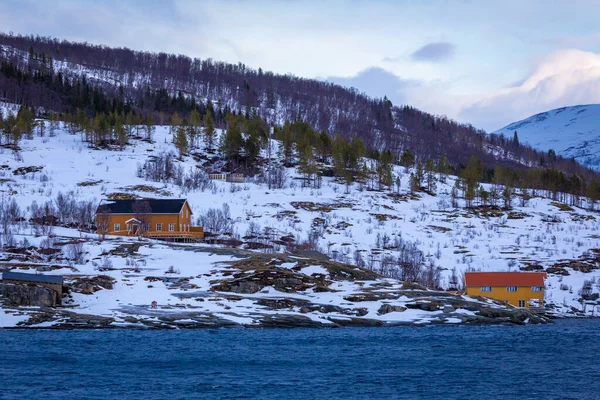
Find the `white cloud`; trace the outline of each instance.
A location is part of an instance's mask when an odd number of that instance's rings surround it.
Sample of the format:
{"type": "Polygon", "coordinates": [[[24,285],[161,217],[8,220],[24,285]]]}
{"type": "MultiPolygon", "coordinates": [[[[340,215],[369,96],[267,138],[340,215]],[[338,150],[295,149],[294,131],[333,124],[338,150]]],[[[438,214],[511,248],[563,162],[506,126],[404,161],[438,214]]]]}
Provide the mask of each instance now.
{"type": "Polygon", "coordinates": [[[475,125],[494,130],[500,128],[509,123],[549,109],[565,106],[600,102],[600,54],[575,50],[561,50],[552,53],[536,61],[533,66],[532,71],[520,84],[481,94],[478,98],[473,101],[464,103],[456,117],[461,120],[469,121],[475,125]]]}

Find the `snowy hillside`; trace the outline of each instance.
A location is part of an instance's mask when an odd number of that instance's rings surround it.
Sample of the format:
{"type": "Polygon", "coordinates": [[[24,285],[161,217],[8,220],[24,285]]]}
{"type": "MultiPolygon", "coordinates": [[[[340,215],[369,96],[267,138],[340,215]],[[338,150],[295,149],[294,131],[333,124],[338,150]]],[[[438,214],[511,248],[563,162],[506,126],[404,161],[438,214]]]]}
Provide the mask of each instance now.
{"type": "MultiPolygon", "coordinates": [[[[396,166],[394,173],[401,177],[399,193],[368,191],[357,183],[347,186],[324,177],[321,189],[302,188],[296,171],[289,167],[287,183],[283,189],[269,189],[266,184],[251,178],[243,185],[214,180],[204,189],[189,190],[175,184],[151,182],[137,176],[139,168],[152,157],[175,150],[168,127],[158,127],[152,142],[135,139],[122,151],[92,149],[77,136],[60,129],[56,136],[35,137],[21,142],[19,153],[6,147],[0,148],[0,193],[5,203],[15,200],[27,220],[33,209],[70,192],[77,201],[97,201],[112,195],[124,196],[188,198],[196,219],[210,209],[229,209],[232,234],[228,245],[236,245],[240,251],[218,253],[219,245],[203,244],[171,245],[155,241],[115,238],[100,241],[98,235],[65,228],[54,228],[53,233],[41,232],[25,221],[10,228],[11,234],[2,236],[3,244],[14,249],[0,253],[4,263],[30,272],[41,271],[66,275],[69,283],[101,274],[114,278],[114,287],[86,294],[74,292],[68,301],[76,312],[107,318],[123,323],[139,320],[141,314],[153,321],[161,313],[203,313],[203,317],[245,324],[265,323],[265,314],[282,314],[265,310],[265,304],[286,299],[289,315],[299,315],[322,324],[332,324],[332,312],[302,307],[302,303],[334,307],[333,316],[339,320],[357,317],[386,322],[428,322],[437,321],[462,322],[457,314],[474,315],[457,305],[454,316],[409,308],[415,299],[407,296],[400,281],[368,275],[340,281],[336,262],[358,265],[383,276],[419,254],[422,272],[441,275],[431,280],[441,290],[459,286],[463,271],[547,270],[547,300],[557,315],[567,315],[582,308],[579,292],[586,280],[594,293],[599,292],[600,271],[598,267],[600,243],[598,213],[570,207],[541,198],[533,198],[522,208],[516,199],[510,211],[497,208],[465,209],[461,199],[458,207],[453,207],[450,195],[455,177],[439,178],[435,197],[426,193],[409,194],[409,171],[396,166]],[[259,292],[247,294],[232,283],[250,277],[256,281],[263,273],[286,274],[288,270],[305,277],[301,287],[290,292],[274,284],[263,286],[259,292]],[[290,244],[310,243],[333,261],[320,263],[313,259],[267,256],[286,251],[290,244]],[[264,273],[264,261],[260,266],[235,262],[254,253],[267,255],[266,263],[275,269],[264,273]],[[83,241],[82,257],[74,257],[70,244],[83,241]],[[159,302],[159,311],[147,308],[152,301],[159,302]],[[63,246],[58,254],[46,249],[63,246]],[[389,305],[393,312],[378,312],[389,305]],[[321,291],[324,278],[329,289],[321,291]],[[391,291],[396,297],[381,296],[391,291]]],[[[0,325],[11,326],[28,318],[19,311],[5,309],[6,315],[0,314],[0,325]]],[[[199,162],[190,155],[175,163],[185,172],[195,170],[199,162]]],[[[598,311],[593,301],[585,306],[587,316],[598,311]]],[[[204,152],[198,149],[194,155],[200,161],[204,152]]],[[[352,275],[352,269],[341,274],[352,275]]]]}
{"type": "Polygon", "coordinates": [[[512,123],[494,133],[502,133],[510,139],[516,130],[520,141],[529,144],[535,148],[546,151],[553,150],[559,155],[569,158],[574,158],[580,163],[593,169],[600,170],[600,104],[590,104],[559,108],[531,116],[526,119],[512,123]]]}

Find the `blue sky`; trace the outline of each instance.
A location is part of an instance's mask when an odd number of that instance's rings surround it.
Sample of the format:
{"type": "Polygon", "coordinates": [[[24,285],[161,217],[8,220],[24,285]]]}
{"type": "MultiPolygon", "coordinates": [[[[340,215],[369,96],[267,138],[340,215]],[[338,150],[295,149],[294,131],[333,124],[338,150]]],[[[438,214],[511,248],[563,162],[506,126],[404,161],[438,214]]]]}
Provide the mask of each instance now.
{"type": "Polygon", "coordinates": [[[597,22],[600,6],[597,0],[573,0],[566,2],[531,0],[493,2],[489,1],[240,1],[161,0],[119,1],[58,0],[52,1],[0,0],[0,26],[2,30],[25,34],[37,34],[143,50],[174,52],[191,56],[246,64],[253,67],[306,77],[324,79],[355,87],[373,96],[387,95],[395,104],[408,104],[489,130],[497,129],[511,122],[548,109],[575,104],[600,102],[600,26],[597,22]]]}

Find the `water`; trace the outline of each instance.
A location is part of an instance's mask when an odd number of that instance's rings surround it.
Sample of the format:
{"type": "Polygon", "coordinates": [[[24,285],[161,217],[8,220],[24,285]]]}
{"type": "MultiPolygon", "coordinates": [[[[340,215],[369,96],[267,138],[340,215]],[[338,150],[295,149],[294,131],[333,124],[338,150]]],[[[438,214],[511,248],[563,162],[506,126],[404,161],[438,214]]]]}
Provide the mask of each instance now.
{"type": "Polygon", "coordinates": [[[309,399],[364,399],[368,398],[401,399],[589,399],[600,398],[600,374],[597,362],[600,357],[600,320],[559,321],[549,326],[385,328],[301,329],[278,330],[268,329],[237,329],[177,331],[0,331],[0,398],[87,399],[182,399],[186,398],[279,399],[286,398],[309,399]]]}

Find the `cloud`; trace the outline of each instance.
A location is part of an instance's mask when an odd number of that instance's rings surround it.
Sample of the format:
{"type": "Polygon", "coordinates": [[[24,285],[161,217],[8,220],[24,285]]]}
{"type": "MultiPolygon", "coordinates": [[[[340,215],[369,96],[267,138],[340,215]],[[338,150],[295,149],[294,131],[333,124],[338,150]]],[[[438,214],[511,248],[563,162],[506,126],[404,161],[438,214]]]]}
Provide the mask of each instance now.
{"type": "Polygon", "coordinates": [[[574,36],[569,36],[559,37],[547,40],[546,42],[552,45],[565,48],[583,48],[591,46],[596,46],[600,45],[600,33],[590,33],[590,34],[574,36]]]}
{"type": "Polygon", "coordinates": [[[468,121],[477,126],[492,130],[498,129],[510,123],[540,112],[559,107],[600,102],[600,54],[571,49],[556,51],[535,62],[531,71],[525,79],[518,85],[503,88],[480,95],[478,99],[463,105],[462,109],[457,116],[460,120],[468,121]]]}
{"type": "Polygon", "coordinates": [[[353,87],[373,97],[377,97],[381,98],[386,96],[396,105],[407,103],[406,91],[411,88],[417,87],[422,84],[416,80],[404,79],[380,67],[370,67],[351,77],[330,77],[326,78],[327,81],[339,84],[348,87],[353,87]]]}
{"type": "Polygon", "coordinates": [[[386,95],[396,105],[409,104],[425,111],[439,115],[443,115],[491,132],[518,120],[552,109],[571,105],[600,103],[600,53],[570,49],[556,51],[533,61],[527,74],[517,82],[498,89],[465,94],[456,91],[457,82],[437,80],[431,81],[420,81],[402,78],[387,70],[376,67],[369,68],[350,78],[331,77],[326,79],[348,87],[353,86],[372,96],[379,97],[386,95]]]}
{"type": "Polygon", "coordinates": [[[454,44],[446,42],[432,42],[434,43],[429,43],[423,46],[411,54],[411,58],[413,61],[428,62],[443,62],[451,59],[455,52],[456,47],[454,44]]]}

